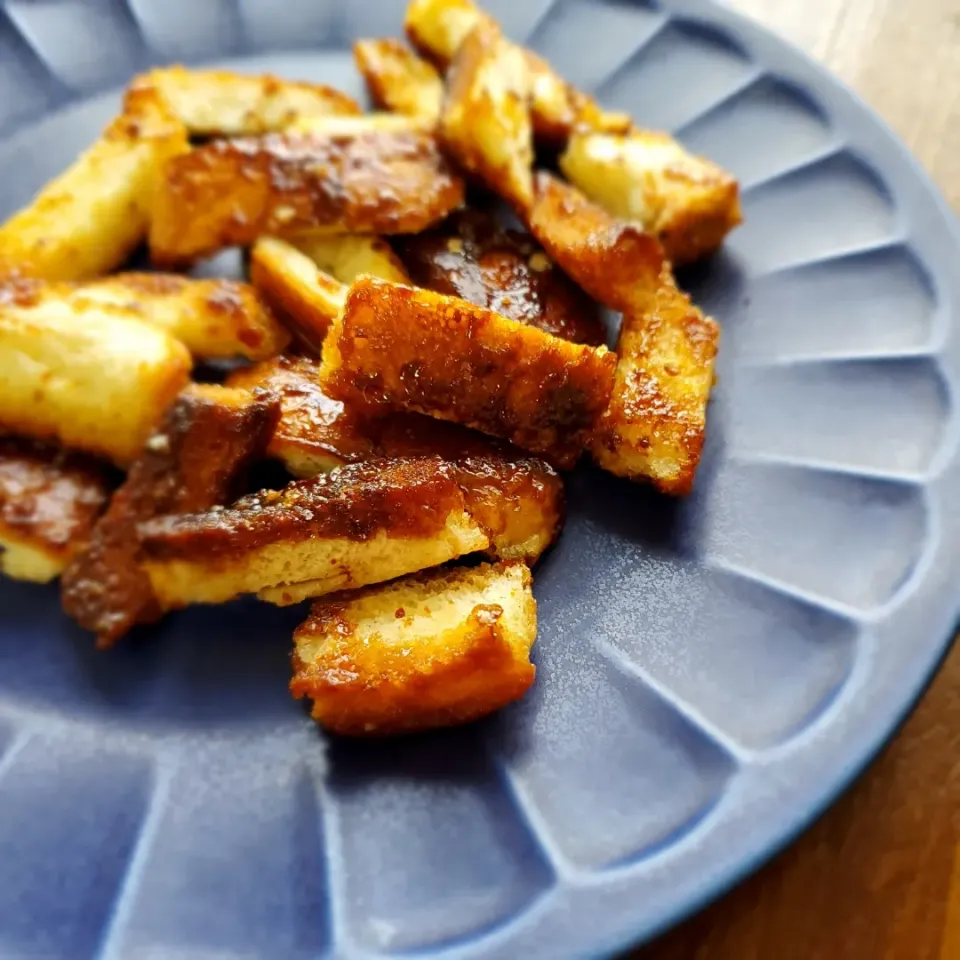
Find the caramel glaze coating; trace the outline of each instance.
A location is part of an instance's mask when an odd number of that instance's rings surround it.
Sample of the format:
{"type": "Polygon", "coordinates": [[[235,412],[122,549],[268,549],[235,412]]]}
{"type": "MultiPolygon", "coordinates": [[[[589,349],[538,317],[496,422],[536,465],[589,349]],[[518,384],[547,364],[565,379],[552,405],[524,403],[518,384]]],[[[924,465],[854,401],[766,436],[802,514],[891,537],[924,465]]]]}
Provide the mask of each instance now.
{"type": "Polygon", "coordinates": [[[453,215],[438,228],[426,233],[397,239],[397,247],[411,277],[417,285],[476,304],[569,341],[597,346],[605,343],[606,333],[597,305],[547,257],[533,237],[520,231],[504,228],[491,213],[477,210],[464,210],[453,215]]]}
{"type": "Polygon", "coordinates": [[[604,409],[611,392],[616,356],[605,349],[574,344],[456,298],[361,276],[351,289],[342,315],[333,326],[324,346],[322,385],[332,395],[361,410],[418,412],[469,426],[544,456],[560,468],[572,467],[581,454],[595,420],[604,409]]]}
{"type": "Polygon", "coordinates": [[[229,508],[188,515],[159,517],[139,525],[139,534],[145,555],[158,559],[214,560],[272,543],[301,541],[316,538],[338,538],[364,542],[383,532],[395,539],[422,539],[442,531],[452,510],[466,511],[489,538],[491,555],[514,559],[528,554],[532,560],[554,539],[560,528],[563,506],[563,482],[547,464],[532,458],[510,463],[498,457],[467,457],[454,463],[428,456],[403,458],[379,458],[338,468],[330,473],[290,483],[283,491],[264,491],[240,499],[229,508]]]}
{"type": "Polygon", "coordinates": [[[70,563],[62,578],[62,600],[65,611],[81,626],[96,633],[99,648],[109,647],[136,624],[155,621],[162,612],[139,562],[138,523],[157,515],[208,509],[232,497],[241,471],[264,450],[280,415],[279,401],[268,395],[253,396],[244,391],[209,385],[195,385],[182,392],[114,495],[108,509],[95,527],[89,546],[70,563]]]}
{"type": "Polygon", "coordinates": [[[290,472],[299,477],[309,477],[330,467],[372,458],[377,455],[377,447],[368,421],[325,393],[319,383],[319,361],[308,356],[287,355],[235,370],[227,378],[227,385],[250,390],[265,389],[279,397],[281,408],[280,418],[266,451],[268,455],[282,461],[290,472]]]}
{"type": "Polygon", "coordinates": [[[46,554],[65,561],[85,544],[96,520],[106,504],[108,496],[107,478],[104,471],[94,460],[28,439],[7,436],[0,438],[0,534],[6,533],[17,540],[35,546],[46,554]]]}
{"type": "Polygon", "coordinates": [[[158,193],[150,235],[151,255],[158,265],[178,266],[232,245],[249,245],[261,234],[288,236],[322,228],[353,233],[415,233],[432,226],[464,202],[464,186],[441,153],[434,137],[428,133],[371,131],[347,136],[317,133],[273,134],[264,137],[216,140],[172,161],[166,168],[165,181],[158,193]]]}
{"type": "Polygon", "coordinates": [[[266,490],[240,499],[227,509],[184,515],[162,517],[140,524],[139,533],[144,552],[152,558],[199,560],[238,555],[270,543],[303,541],[318,538],[338,538],[365,542],[382,532],[399,539],[428,537],[444,528],[450,512],[463,509],[463,499],[452,467],[437,458],[389,460],[379,459],[353,464],[304,480],[294,481],[281,491],[266,490]]]}

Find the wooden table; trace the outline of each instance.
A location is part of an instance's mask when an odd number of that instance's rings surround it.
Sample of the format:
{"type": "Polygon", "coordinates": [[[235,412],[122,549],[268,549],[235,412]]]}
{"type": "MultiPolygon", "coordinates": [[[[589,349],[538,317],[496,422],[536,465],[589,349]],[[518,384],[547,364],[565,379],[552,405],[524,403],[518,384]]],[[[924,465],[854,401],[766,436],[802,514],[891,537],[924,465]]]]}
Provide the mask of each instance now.
{"type": "MultiPolygon", "coordinates": [[[[960,641],[914,715],[865,776],[809,832],[762,871],[707,910],[653,944],[632,953],[631,960],[960,960],[960,641]]],[[[949,0],[730,0],[731,4],[804,47],[862,94],[896,129],[929,170],[956,210],[960,213],[960,1],[949,0]]]]}

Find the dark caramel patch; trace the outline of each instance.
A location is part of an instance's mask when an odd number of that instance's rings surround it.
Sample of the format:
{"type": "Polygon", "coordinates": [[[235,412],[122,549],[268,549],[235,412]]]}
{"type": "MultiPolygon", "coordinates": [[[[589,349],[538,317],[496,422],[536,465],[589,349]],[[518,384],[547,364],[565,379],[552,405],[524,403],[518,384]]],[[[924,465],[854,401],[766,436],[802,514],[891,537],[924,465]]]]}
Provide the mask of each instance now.
{"type": "Polygon", "coordinates": [[[108,488],[105,472],[96,462],[83,456],[64,452],[58,448],[15,437],[0,437],[0,533],[34,546],[47,555],[65,561],[86,544],[95,522],[107,502],[108,488]]]}
{"type": "Polygon", "coordinates": [[[281,491],[263,491],[240,499],[229,508],[187,515],[162,517],[140,524],[139,533],[144,552],[152,559],[187,559],[193,561],[235,555],[273,543],[303,541],[316,538],[368,541],[382,532],[399,539],[427,538],[443,529],[451,512],[464,507],[454,468],[438,458],[413,459],[377,459],[341,467],[327,474],[293,482],[281,491]]]}
{"type": "Polygon", "coordinates": [[[139,565],[140,550],[136,533],[138,522],[158,515],[207,509],[231,497],[240,472],[263,451],[279,417],[279,401],[267,395],[255,396],[243,391],[208,385],[188,387],[176,400],[158,431],[148,440],[145,449],[131,467],[125,482],[115,493],[107,511],[97,524],[87,549],[74,558],[62,577],[62,600],[65,611],[84,628],[96,633],[99,647],[110,646],[136,624],[154,621],[162,614],[147,577],[139,565]]]}
{"type": "Polygon", "coordinates": [[[520,231],[503,228],[492,214],[474,209],[457,213],[434,230],[415,236],[398,238],[397,245],[409,273],[416,284],[447,295],[458,297],[567,340],[596,346],[605,342],[606,336],[597,305],[553,264],[533,237],[520,231]]]}

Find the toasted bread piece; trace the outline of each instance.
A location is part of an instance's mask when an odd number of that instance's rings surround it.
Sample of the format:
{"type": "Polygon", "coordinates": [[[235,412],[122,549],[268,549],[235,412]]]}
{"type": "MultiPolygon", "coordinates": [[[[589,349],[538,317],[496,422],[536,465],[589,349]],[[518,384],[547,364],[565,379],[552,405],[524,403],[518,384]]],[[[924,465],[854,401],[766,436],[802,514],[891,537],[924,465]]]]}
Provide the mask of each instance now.
{"type": "Polygon", "coordinates": [[[293,244],[322,270],[343,284],[350,285],[359,275],[366,274],[399,283],[409,283],[410,279],[402,262],[387,242],[378,236],[369,234],[338,234],[334,235],[304,235],[294,239],[293,244]]]}
{"type": "Polygon", "coordinates": [[[535,178],[535,200],[529,215],[529,228],[551,257],[592,297],[614,310],[643,314],[650,306],[651,298],[659,287],[659,278],[665,260],[661,244],[637,225],[616,220],[603,209],[585,198],[579,190],[544,171],[539,171],[535,178]]]}
{"type": "Polygon", "coordinates": [[[609,406],[599,421],[590,446],[598,464],[618,475],[649,480],[663,492],[682,495],[690,492],[703,445],[706,409],[713,380],[713,367],[720,332],[715,322],[702,314],[678,288],[659,242],[635,225],[618,221],[569,185],[541,171],[535,179],[536,197],[529,226],[555,259],[589,294],[624,314],[617,347],[618,363],[609,406]]]}
{"type": "MultiPolygon", "coordinates": [[[[518,48],[524,56],[530,84],[530,105],[533,128],[538,140],[551,145],[562,144],[575,128],[582,126],[599,131],[620,133],[629,130],[632,122],[626,114],[606,112],[591,98],[563,80],[546,61],[527,49],[518,48]]],[[[408,7],[405,24],[408,37],[416,49],[445,71],[470,32],[479,24],[496,25],[495,21],[470,0],[412,0],[408,7]]]]}
{"type": "Polygon", "coordinates": [[[281,405],[280,418],[266,451],[269,456],[279,459],[295,477],[308,478],[346,464],[373,458],[379,454],[374,430],[366,419],[347,409],[343,403],[326,395],[319,385],[319,362],[314,358],[303,356],[282,356],[234,371],[227,378],[228,385],[249,390],[263,389],[279,397],[281,405]]]}
{"type": "Polygon", "coordinates": [[[156,86],[193,136],[235,136],[254,135],[285,130],[300,120],[319,117],[360,114],[361,110],[355,100],[327,85],[285,80],[272,75],[247,75],[221,70],[200,70],[175,65],[155,70],[146,76],[135,79],[133,87],[145,83],[156,86]]]}
{"type": "Polygon", "coordinates": [[[148,273],[121,273],[110,277],[74,285],[49,285],[42,294],[66,299],[82,323],[82,316],[92,311],[141,320],[165,330],[186,346],[195,357],[206,359],[242,356],[252,360],[264,359],[279,354],[290,342],[290,335],[249,284],[219,279],[194,279],[172,274],[148,273]]]}
{"type": "Polygon", "coordinates": [[[479,176],[487,186],[520,210],[526,210],[532,201],[533,136],[529,104],[529,74],[522,50],[504,39],[496,25],[488,20],[476,24],[459,47],[450,66],[446,94],[441,112],[440,133],[445,146],[465,169],[479,176]]]}
{"type": "Polygon", "coordinates": [[[453,173],[432,136],[420,133],[373,133],[337,136],[307,133],[214,141],[168,163],[157,198],[150,233],[151,254],[158,265],[183,265],[226,246],[250,244],[262,235],[288,236],[310,231],[370,233],[418,232],[438,221],[463,203],[463,181],[453,173]]]}
{"type": "Polygon", "coordinates": [[[706,159],[692,155],[668,134],[635,130],[623,136],[582,131],[573,136],[560,160],[561,171],[589,198],[620,219],[637,222],[660,239],[670,260],[675,263],[690,262],[718,248],[728,232],[742,221],[738,184],[734,177],[706,159]]]}
{"type": "Polygon", "coordinates": [[[96,634],[99,648],[110,647],[136,624],[153,622],[163,613],[164,605],[155,597],[148,577],[141,566],[137,524],[157,515],[205,510],[233,497],[240,472],[265,449],[279,416],[279,402],[274,397],[213,385],[193,385],[179,395],[158,431],[152,436],[95,528],[88,546],[73,559],[62,577],[62,607],[78,624],[96,634]]]}
{"type": "Polygon", "coordinates": [[[308,619],[294,633],[292,695],[313,699],[312,717],[328,730],[345,735],[382,736],[452,725],[482,717],[521,697],[534,680],[535,670],[528,657],[536,636],[536,609],[529,570],[522,564],[483,565],[474,568],[442,569],[316,602],[308,619]]]}
{"type": "Polygon", "coordinates": [[[353,44],[354,61],[365,80],[373,102],[380,109],[409,116],[424,117],[435,123],[439,118],[444,89],[443,80],[432,64],[422,59],[396,39],[360,39],[353,44]]]}
{"type": "Polygon", "coordinates": [[[240,500],[227,510],[160,518],[140,525],[139,533],[152,586],[164,607],[223,602],[245,593],[259,592],[262,597],[281,605],[339,590],[391,579],[488,547],[489,541],[479,524],[468,515],[453,467],[436,458],[400,460],[372,460],[292,483],[282,491],[266,491],[240,500]]]}
{"type": "Polygon", "coordinates": [[[504,316],[530,325],[567,340],[598,346],[606,341],[606,332],[597,307],[544,253],[539,245],[529,234],[501,227],[494,215],[477,210],[466,210],[454,214],[438,228],[416,236],[399,238],[399,251],[415,284],[489,308],[504,316]]]}
{"type": "Polygon", "coordinates": [[[85,546],[95,522],[107,502],[108,488],[104,472],[94,460],[29,440],[9,436],[0,438],[0,572],[14,579],[45,583],[57,577],[71,557],[85,546]]]}
{"type": "Polygon", "coordinates": [[[80,156],[68,170],[45,186],[30,204],[0,226],[0,282],[15,277],[32,277],[63,281],[81,280],[106,273],[121,265],[145,237],[156,187],[166,161],[190,149],[185,128],[151,86],[127,94],[123,113],[111,123],[98,141],[80,156]]]}
{"type": "Polygon", "coordinates": [[[605,349],[573,344],[459,299],[362,276],[352,286],[342,315],[334,323],[324,344],[322,384],[327,392],[359,410],[418,412],[460,423],[506,439],[523,448],[544,454],[559,466],[568,468],[578,459],[595,420],[607,405],[616,358],[605,349]]]}
{"type": "Polygon", "coordinates": [[[66,447],[100,455],[124,466],[137,455],[156,421],[188,380],[191,362],[186,348],[164,331],[139,320],[105,311],[94,304],[81,308],[49,291],[45,284],[34,281],[20,281],[0,288],[0,425],[12,432],[41,439],[57,439],[66,447]]]}
{"type": "Polygon", "coordinates": [[[250,262],[250,277],[254,286],[263,298],[287,323],[304,345],[319,354],[329,327],[342,310],[348,288],[317,267],[314,261],[291,244],[273,237],[261,237],[252,247],[250,262]]]}
{"type": "Polygon", "coordinates": [[[664,265],[653,305],[642,314],[624,313],[618,345],[619,357],[611,402],[599,423],[590,448],[598,464],[613,473],[638,480],[648,480],[662,492],[681,496],[691,492],[704,441],[707,405],[714,378],[714,364],[720,331],[714,320],[703,315],[676,286],[668,265],[664,265]]]}

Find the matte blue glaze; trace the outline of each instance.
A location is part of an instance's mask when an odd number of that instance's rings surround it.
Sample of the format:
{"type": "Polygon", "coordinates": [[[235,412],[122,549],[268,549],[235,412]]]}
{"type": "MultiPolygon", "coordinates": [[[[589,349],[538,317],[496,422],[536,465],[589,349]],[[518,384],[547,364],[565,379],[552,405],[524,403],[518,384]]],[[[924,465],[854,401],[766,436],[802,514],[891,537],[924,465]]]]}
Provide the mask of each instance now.
{"type": "MultiPolygon", "coordinates": [[[[960,468],[955,395],[960,377],[957,225],[913,160],[856,98],[801,55],[735,15],[703,1],[494,0],[487,4],[510,33],[549,57],[566,76],[730,167],[743,180],[746,221],[719,255],[681,278],[724,328],[707,448],[695,495],[679,504],[584,466],[569,479],[570,523],[536,575],[541,617],[538,684],[522,703],[470,728],[386,743],[325,741],[286,692],[290,634],[304,610],[276,610],[250,601],[181,613],[103,655],[59,613],[56,590],[0,582],[0,957],[369,957],[395,953],[464,958],[597,956],[651,935],[727,887],[793,836],[860,771],[912,704],[946,649],[960,606],[960,468]]],[[[173,59],[265,69],[362,91],[348,52],[352,38],[398,33],[402,0],[0,0],[0,216],[5,216],[72,160],[110,117],[130,72],[173,59]]]]}

